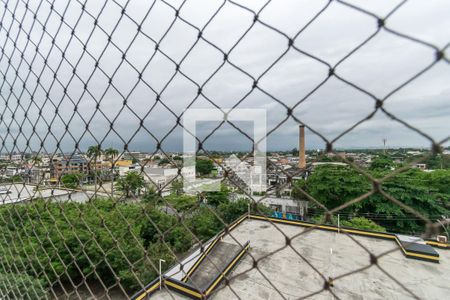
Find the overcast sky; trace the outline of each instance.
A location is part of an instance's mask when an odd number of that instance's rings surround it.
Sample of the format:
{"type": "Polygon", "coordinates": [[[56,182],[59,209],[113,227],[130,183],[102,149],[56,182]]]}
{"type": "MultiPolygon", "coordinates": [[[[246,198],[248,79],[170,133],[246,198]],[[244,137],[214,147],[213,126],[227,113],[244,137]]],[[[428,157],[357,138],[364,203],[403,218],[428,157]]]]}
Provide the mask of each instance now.
{"type": "MultiPolygon", "coordinates": [[[[0,72],[1,96],[0,100],[2,152],[40,149],[41,138],[47,151],[54,151],[58,139],[62,151],[72,151],[77,140],[81,150],[101,140],[103,147],[113,146],[122,149],[125,142],[132,150],[154,151],[155,140],[165,137],[176,124],[176,118],[167,108],[179,116],[193,101],[192,108],[213,108],[212,102],[222,108],[230,108],[243,99],[238,108],[267,108],[267,127],[269,131],[286,118],[286,110],[277,100],[291,108],[328,77],[328,66],[288,47],[288,37],[295,38],[294,46],[333,66],[377,30],[377,19],[336,2],[275,0],[266,5],[266,1],[220,1],[188,0],[183,4],[179,1],[129,1],[123,16],[122,9],[126,1],[87,1],[84,13],[79,1],[56,0],[51,11],[49,1],[30,1],[26,10],[24,0],[12,0],[0,9],[2,26],[0,30],[0,72]],[[253,26],[254,12],[260,10],[259,19],[285,35],[256,22],[253,26]],[[327,4],[326,10],[296,37],[297,33],[327,4]],[[252,89],[253,79],[262,76],[256,89],[252,89]],[[224,64],[223,52],[230,54],[224,64]],[[140,119],[144,117],[144,128],[140,128],[140,119]],[[199,40],[197,28],[202,29],[202,36],[199,40]],[[197,95],[199,85],[203,86],[201,95],[197,95]],[[112,132],[108,119],[114,122],[112,132]],[[142,25],[139,34],[136,23],[142,25]],[[89,121],[89,133],[84,129],[89,121]],[[155,40],[160,47],[155,51],[155,40]],[[126,62],[121,58],[126,51],[126,62]],[[247,10],[235,4],[246,5],[247,10]],[[112,76],[112,86],[107,83],[112,76]],[[177,19],[174,8],[179,10],[177,19]],[[138,72],[143,73],[140,82],[138,72]],[[177,72],[175,62],[180,66],[177,72]]],[[[432,62],[436,56],[433,49],[381,30],[376,36],[336,68],[336,74],[381,99],[432,62]]],[[[450,136],[450,64],[442,60],[412,83],[386,99],[385,109],[439,141],[450,136]]],[[[293,115],[330,141],[374,110],[374,98],[331,76],[323,85],[296,107],[293,115]]],[[[407,2],[386,20],[386,27],[442,48],[450,43],[450,1],[416,1],[407,2]]],[[[371,119],[336,141],[335,147],[382,147],[382,140],[386,137],[388,146],[430,146],[425,138],[379,112],[371,119]]],[[[250,141],[229,125],[220,128],[205,144],[206,149],[227,150],[249,149],[250,141]]],[[[291,149],[297,146],[298,123],[290,119],[268,136],[268,149],[291,149]]],[[[378,16],[384,17],[401,1],[351,1],[378,16]]],[[[182,150],[182,132],[178,125],[162,142],[162,147],[167,151],[182,150]]],[[[307,129],[307,149],[323,148],[325,143],[319,136],[307,129]]],[[[205,137],[217,123],[199,124],[199,135],[205,137]]],[[[251,133],[251,123],[236,123],[246,132],[251,133]]],[[[445,57],[450,58],[450,51],[447,47],[445,57]]]]}

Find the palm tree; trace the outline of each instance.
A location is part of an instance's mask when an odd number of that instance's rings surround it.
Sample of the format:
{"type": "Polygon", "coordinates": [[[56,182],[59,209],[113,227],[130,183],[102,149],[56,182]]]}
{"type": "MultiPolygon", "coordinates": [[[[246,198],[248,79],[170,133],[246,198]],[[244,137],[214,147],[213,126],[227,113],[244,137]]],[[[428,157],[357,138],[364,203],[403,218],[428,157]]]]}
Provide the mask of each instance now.
{"type": "Polygon", "coordinates": [[[102,154],[102,150],[100,145],[96,145],[94,146],[90,146],[87,151],[87,156],[92,160],[90,161],[94,160],[94,177],[95,193],[97,190],[97,158],[102,154]]]}
{"type": "Polygon", "coordinates": [[[39,166],[42,162],[43,161],[41,156],[37,155],[36,155],[34,156],[33,156],[31,160],[33,164],[33,165],[37,165],[39,166]]]}
{"type": "Polygon", "coordinates": [[[32,166],[37,166],[38,170],[37,175],[37,186],[39,186],[40,182],[40,166],[43,161],[41,156],[37,155],[36,155],[31,158],[32,166]]]}
{"type": "Polygon", "coordinates": [[[135,171],[130,171],[132,172],[128,172],[125,176],[120,177],[117,181],[117,186],[118,190],[125,192],[126,199],[127,198],[129,198],[131,194],[134,196],[138,195],[139,197],[141,189],[145,187],[145,181],[143,176],[137,172],[135,171]]]}
{"type": "Polygon", "coordinates": [[[106,156],[110,159],[111,163],[111,198],[115,197],[114,196],[114,158],[118,156],[119,152],[118,150],[111,147],[109,148],[107,148],[104,152],[106,156]]]}

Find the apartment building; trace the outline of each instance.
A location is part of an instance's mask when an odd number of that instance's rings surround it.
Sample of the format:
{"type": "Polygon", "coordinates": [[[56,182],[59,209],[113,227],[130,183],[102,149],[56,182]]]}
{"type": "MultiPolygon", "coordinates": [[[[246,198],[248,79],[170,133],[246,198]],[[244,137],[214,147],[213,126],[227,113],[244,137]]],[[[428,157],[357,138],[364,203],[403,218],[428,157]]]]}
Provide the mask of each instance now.
{"type": "Polygon", "coordinates": [[[57,157],[52,159],[52,162],[50,166],[50,171],[52,178],[56,179],[60,178],[63,174],[73,174],[77,173],[82,174],[87,174],[89,169],[89,164],[87,160],[84,156],[80,155],[72,155],[74,156],[57,157]]]}

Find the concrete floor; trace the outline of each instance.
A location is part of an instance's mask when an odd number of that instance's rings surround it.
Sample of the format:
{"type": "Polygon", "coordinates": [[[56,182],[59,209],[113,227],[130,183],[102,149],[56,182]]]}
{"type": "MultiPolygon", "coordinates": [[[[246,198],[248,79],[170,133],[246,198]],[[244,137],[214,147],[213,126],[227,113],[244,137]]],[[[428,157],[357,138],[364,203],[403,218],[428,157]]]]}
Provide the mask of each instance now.
{"type": "MultiPolygon", "coordinates": [[[[285,247],[285,238],[281,231],[289,237],[302,233],[305,228],[287,225],[276,224],[276,227],[269,222],[253,220],[246,220],[231,232],[232,236],[243,244],[250,239],[250,250],[229,276],[231,280],[229,286],[222,285],[211,298],[215,300],[236,299],[297,299],[322,290],[325,281],[318,273],[326,277],[335,277],[370,265],[370,258],[367,252],[346,235],[317,230],[306,233],[292,240],[291,247],[285,247]],[[254,268],[252,256],[258,261],[258,269],[254,268]]],[[[336,280],[332,289],[336,296],[342,299],[406,299],[414,297],[402,288],[401,284],[419,298],[428,299],[446,299],[450,293],[450,250],[437,249],[440,255],[440,264],[406,258],[393,241],[362,237],[351,236],[376,255],[394,249],[398,250],[379,258],[379,266],[399,282],[397,283],[375,266],[336,280]]],[[[188,299],[171,292],[163,291],[154,295],[152,299],[188,299]]],[[[332,295],[327,290],[310,297],[314,299],[332,299],[332,295]]],[[[232,243],[233,239],[228,235],[222,241],[232,243]]]]}

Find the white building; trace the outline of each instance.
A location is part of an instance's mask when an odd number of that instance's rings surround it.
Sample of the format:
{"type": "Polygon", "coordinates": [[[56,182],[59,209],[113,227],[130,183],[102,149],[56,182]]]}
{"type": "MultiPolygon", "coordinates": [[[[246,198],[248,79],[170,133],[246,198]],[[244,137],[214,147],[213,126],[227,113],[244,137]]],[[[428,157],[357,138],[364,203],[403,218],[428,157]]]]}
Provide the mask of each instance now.
{"type": "MultiPolygon", "coordinates": [[[[150,166],[152,167],[144,167],[144,179],[148,182],[152,182],[158,190],[162,190],[162,195],[164,196],[170,194],[171,182],[177,177],[178,173],[178,168],[165,168],[150,166]]],[[[188,176],[193,176],[188,169],[184,168],[180,171],[183,177],[188,176]]],[[[183,180],[180,177],[179,180],[183,180]]]]}
{"type": "Polygon", "coordinates": [[[255,165],[251,165],[253,162],[253,158],[246,161],[241,161],[236,155],[232,155],[224,161],[225,168],[228,170],[231,170],[231,174],[235,175],[241,179],[246,185],[251,193],[255,192],[260,193],[266,192],[267,188],[267,176],[264,169],[261,165],[265,166],[265,164],[255,165]]]}

